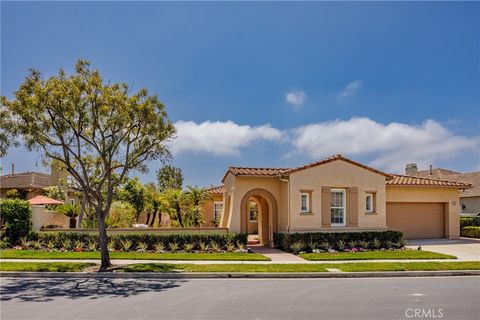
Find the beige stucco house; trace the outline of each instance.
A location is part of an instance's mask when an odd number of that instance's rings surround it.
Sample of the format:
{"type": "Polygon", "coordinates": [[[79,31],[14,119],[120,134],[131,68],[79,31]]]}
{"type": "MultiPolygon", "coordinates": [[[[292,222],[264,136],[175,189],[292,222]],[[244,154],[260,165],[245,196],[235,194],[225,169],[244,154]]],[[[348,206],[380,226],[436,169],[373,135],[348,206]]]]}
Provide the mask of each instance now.
{"type": "Polygon", "coordinates": [[[404,232],[406,238],[459,238],[459,190],[470,188],[469,184],[441,180],[388,174],[346,158],[340,154],[326,159],[297,168],[269,168],[229,167],[223,179],[223,186],[208,188],[215,200],[207,202],[204,209],[206,221],[215,215],[221,215],[219,226],[226,227],[231,231],[251,234],[255,233],[263,244],[273,246],[273,232],[332,232],[398,230],[404,232]],[[256,216],[256,225],[252,223],[252,218],[256,216]]]}

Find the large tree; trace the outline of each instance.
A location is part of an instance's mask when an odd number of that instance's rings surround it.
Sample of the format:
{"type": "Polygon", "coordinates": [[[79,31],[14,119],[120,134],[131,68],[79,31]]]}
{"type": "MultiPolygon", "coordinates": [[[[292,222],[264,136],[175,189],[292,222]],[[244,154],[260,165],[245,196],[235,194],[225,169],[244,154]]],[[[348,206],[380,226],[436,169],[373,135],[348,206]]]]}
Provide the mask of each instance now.
{"type": "Polygon", "coordinates": [[[107,234],[105,219],[109,212],[116,188],[125,180],[129,171],[135,169],[143,172],[147,170],[146,161],[159,159],[164,160],[170,157],[165,142],[173,136],[175,131],[173,124],[169,120],[163,105],[156,96],[150,95],[145,88],[133,94],[127,84],[105,82],[98,71],[91,69],[88,62],[80,60],[76,63],[75,73],[68,75],[61,69],[57,75],[45,80],[39,71],[32,70],[17,90],[12,100],[2,97],[0,112],[2,116],[0,137],[8,135],[17,135],[21,137],[27,148],[39,150],[45,158],[62,162],[68,173],[77,181],[90,205],[94,208],[98,222],[101,257],[100,271],[106,271],[110,265],[110,260],[107,245],[107,234]]]}
{"type": "Polygon", "coordinates": [[[157,171],[158,189],[161,193],[168,189],[182,189],[183,183],[183,178],[182,169],[178,168],[171,165],[166,165],[157,171]]]}

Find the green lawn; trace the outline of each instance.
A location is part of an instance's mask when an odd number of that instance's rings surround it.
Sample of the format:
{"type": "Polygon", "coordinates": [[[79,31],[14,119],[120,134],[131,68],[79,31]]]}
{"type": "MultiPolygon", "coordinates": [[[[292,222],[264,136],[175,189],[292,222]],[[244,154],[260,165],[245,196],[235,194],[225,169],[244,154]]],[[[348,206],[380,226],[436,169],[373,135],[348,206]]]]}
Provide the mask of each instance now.
{"type": "Polygon", "coordinates": [[[451,270],[480,270],[480,262],[397,262],[381,263],[373,262],[371,263],[355,263],[333,264],[235,264],[211,264],[207,265],[185,264],[134,264],[122,267],[118,271],[127,272],[225,272],[229,273],[240,272],[328,272],[326,268],[334,268],[344,272],[392,271],[428,271],[451,270]]]}
{"type": "MultiPolygon", "coordinates": [[[[169,253],[149,253],[127,252],[110,252],[110,259],[153,260],[223,260],[246,261],[270,261],[270,259],[262,255],[254,253],[169,253]]],[[[100,259],[100,252],[52,252],[36,250],[0,250],[0,258],[3,259],[100,259]]]]}
{"type": "Polygon", "coordinates": [[[46,272],[79,272],[85,269],[94,265],[93,263],[76,263],[54,262],[2,262],[0,265],[0,271],[28,271],[39,272],[37,271],[46,272]]]}
{"type": "Polygon", "coordinates": [[[395,251],[391,251],[378,251],[356,252],[321,253],[310,253],[300,254],[299,256],[307,260],[315,261],[334,260],[369,260],[392,259],[457,259],[453,256],[434,252],[415,250],[401,250],[395,251]]]}

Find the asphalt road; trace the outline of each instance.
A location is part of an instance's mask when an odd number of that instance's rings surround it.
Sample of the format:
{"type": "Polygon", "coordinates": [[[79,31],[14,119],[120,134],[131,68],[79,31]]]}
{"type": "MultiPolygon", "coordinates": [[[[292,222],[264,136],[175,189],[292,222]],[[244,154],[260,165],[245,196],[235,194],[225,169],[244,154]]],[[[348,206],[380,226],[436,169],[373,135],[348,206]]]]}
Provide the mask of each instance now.
{"type": "Polygon", "coordinates": [[[24,279],[1,279],[1,319],[57,319],[68,320],[83,319],[87,320],[104,319],[309,319],[440,319],[480,319],[480,277],[439,277],[435,278],[376,278],[354,279],[251,279],[173,280],[145,279],[24,279]]]}

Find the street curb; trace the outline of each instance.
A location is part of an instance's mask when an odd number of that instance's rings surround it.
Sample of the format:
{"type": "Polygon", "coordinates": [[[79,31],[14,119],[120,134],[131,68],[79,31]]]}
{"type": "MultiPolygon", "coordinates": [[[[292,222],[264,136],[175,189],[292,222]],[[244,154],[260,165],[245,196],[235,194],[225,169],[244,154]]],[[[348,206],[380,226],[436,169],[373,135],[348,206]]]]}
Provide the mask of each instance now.
{"type": "Polygon", "coordinates": [[[461,276],[480,276],[480,270],[452,270],[450,271],[411,271],[377,272],[342,272],[292,273],[263,273],[259,272],[255,273],[169,273],[140,272],[124,273],[96,272],[87,273],[85,272],[0,272],[0,278],[109,278],[132,279],[226,279],[230,278],[243,279],[280,279],[285,278],[290,279],[313,278],[368,278],[372,277],[376,278],[381,277],[438,277],[461,276]]]}

